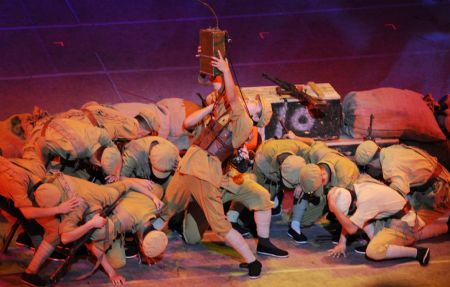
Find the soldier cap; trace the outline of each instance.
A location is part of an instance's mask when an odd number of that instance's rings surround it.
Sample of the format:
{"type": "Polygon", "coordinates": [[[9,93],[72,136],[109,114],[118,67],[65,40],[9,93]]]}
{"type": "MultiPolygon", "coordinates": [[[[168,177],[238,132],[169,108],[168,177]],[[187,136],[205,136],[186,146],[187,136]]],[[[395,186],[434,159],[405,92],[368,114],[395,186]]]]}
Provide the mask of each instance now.
{"type": "Polygon", "coordinates": [[[379,148],[377,144],[374,141],[368,140],[363,142],[357,147],[355,154],[355,160],[358,165],[363,166],[364,166],[371,162],[379,148]]]}
{"type": "Polygon", "coordinates": [[[179,151],[175,146],[168,143],[160,143],[152,147],[149,155],[149,159],[151,164],[152,169],[152,173],[157,177],[162,179],[168,177],[173,170],[177,167],[179,160],[179,151]]]}
{"type": "Polygon", "coordinates": [[[322,185],[322,175],[321,170],[319,166],[315,164],[306,164],[302,169],[300,173],[300,183],[304,192],[308,194],[311,194],[317,191],[322,185]]]}
{"type": "Polygon", "coordinates": [[[168,242],[168,240],[166,234],[160,231],[154,230],[148,233],[145,237],[142,243],[142,245],[143,251],[145,255],[151,258],[156,257],[163,253],[167,246],[168,242]]]}
{"type": "Polygon", "coordinates": [[[301,170],[306,164],[305,160],[302,157],[294,155],[290,155],[284,160],[280,167],[282,180],[284,185],[289,188],[293,188],[300,183],[300,174],[301,170]]]}

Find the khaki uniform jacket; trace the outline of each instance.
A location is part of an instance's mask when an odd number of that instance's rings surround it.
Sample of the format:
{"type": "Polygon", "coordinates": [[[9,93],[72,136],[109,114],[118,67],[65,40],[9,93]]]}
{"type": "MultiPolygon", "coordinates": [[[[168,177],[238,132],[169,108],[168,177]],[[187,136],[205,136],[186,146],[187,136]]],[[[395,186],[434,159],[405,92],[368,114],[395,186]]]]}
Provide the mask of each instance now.
{"type": "Polygon", "coordinates": [[[396,191],[380,182],[374,182],[368,181],[362,182],[358,182],[354,184],[355,193],[357,198],[356,205],[356,210],[354,214],[348,218],[361,229],[371,220],[387,218],[395,214],[403,208],[406,203],[406,199],[396,191]]]}
{"type": "Polygon", "coordinates": [[[110,138],[114,140],[131,140],[139,138],[140,134],[140,127],[138,121],[134,118],[126,116],[120,112],[110,107],[93,102],[89,102],[82,106],[81,110],[82,109],[89,111],[96,120],[98,124],[98,127],[105,128],[110,138]]]}
{"type": "Polygon", "coordinates": [[[338,187],[342,187],[348,189],[353,189],[353,185],[358,178],[360,174],[358,168],[355,163],[350,160],[344,156],[339,154],[333,153],[327,153],[318,164],[326,164],[330,169],[331,173],[329,182],[325,188],[338,187]]]}
{"type": "Polygon", "coordinates": [[[331,153],[342,156],[342,154],[336,150],[327,146],[325,142],[321,141],[314,141],[310,148],[308,152],[307,157],[305,160],[309,161],[309,163],[314,163],[316,164],[328,154],[331,153]]]}
{"type": "Polygon", "coordinates": [[[200,106],[192,102],[179,98],[167,98],[162,100],[157,103],[158,107],[164,106],[168,112],[169,116],[169,121],[164,121],[160,123],[161,129],[168,130],[167,139],[171,142],[175,144],[180,150],[187,149],[190,145],[193,137],[192,133],[186,130],[183,125],[184,119],[188,116],[195,111],[200,109],[200,106]]]}
{"type": "Polygon", "coordinates": [[[13,201],[16,208],[28,207],[32,207],[33,205],[29,197],[29,195],[32,190],[34,184],[38,182],[41,179],[22,167],[24,165],[26,166],[25,160],[19,159],[7,159],[1,156],[0,157],[0,195],[4,197],[13,201]],[[15,162],[16,164],[12,163],[15,162]]]}
{"type": "MultiPolygon", "coordinates": [[[[211,156],[203,149],[195,145],[192,145],[182,159],[179,165],[179,172],[187,175],[191,175],[208,182],[218,188],[221,186],[222,174],[221,161],[215,156],[211,156]]],[[[238,148],[242,146],[248,138],[253,126],[253,122],[247,113],[242,103],[232,106],[231,112],[220,119],[221,122],[225,123],[229,121],[227,128],[232,132],[232,144],[234,148],[238,148]]],[[[223,109],[224,102],[222,100],[218,105],[218,110],[223,109]]]]}
{"type": "Polygon", "coordinates": [[[288,153],[306,158],[309,151],[310,147],[301,141],[289,139],[270,139],[261,144],[258,148],[255,155],[255,163],[254,167],[258,169],[262,172],[265,177],[274,182],[280,182],[281,180],[280,166],[277,160],[278,155],[284,153],[288,153]]]}
{"type": "Polygon", "coordinates": [[[103,146],[113,147],[114,144],[105,129],[95,127],[90,124],[74,120],[66,119],[60,119],[56,118],[50,122],[46,130],[44,139],[47,147],[53,154],[56,154],[66,159],[71,160],[82,158],[90,158],[97,149],[103,146]]]}
{"type": "MultiPolygon", "coordinates": [[[[117,232],[122,233],[129,231],[135,232],[144,229],[144,224],[148,222],[152,219],[156,217],[157,210],[155,205],[153,201],[147,196],[141,193],[129,191],[120,202],[114,210],[112,218],[117,232]]],[[[162,187],[155,184],[153,192],[155,193],[155,189],[158,189],[160,194],[162,194],[162,187]]]]}
{"type": "MultiPolygon", "coordinates": [[[[390,187],[406,195],[410,193],[410,187],[420,186],[426,183],[433,173],[438,160],[424,151],[417,148],[404,145],[393,145],[380,150],[380,160],[384,179],[388,182],[390,182],[390,187]]],[[[447,175],[449,173],[445,171],[447,175]]]]}
{"type": "Polygon", "coordinates": [[[53,183],[60,189],[62,196],[62,201],[68,200],[73,196],[81,198],[82,202],[76,210],[61,216],[62,218],[60,226],[60,233],[68,232],[77,228],[82,220],[88,220],[94,216],[96,211],[100,210],[108,205],[112,204],[123,192],[127,191],[127,187],[123,182],[118,182],[106,185],[98,185],[85,180],[65,175],[59,175],[64,177],[64,180],[67,184],[68,188],[65,189],[60,183],[60,181],[55,180],[53,183]],[[72,192],[72,195],[67,194],[72,192]]]}
{"type": "Polygon", "coordinates": [[[151,110],[155,115],[157,119],[157,122],[153,128],[158,132],[158,136],[165,138],[167,138],[170,132],[170,123],[171,121],[170,116],[170,112],[166,106],[158,104],[150,103],[142,103],[133,102],[129,103],[122,103],[114,104],[113,107],[116,110],[129,117],[135,118],[142,110],[151,110]]]}
{"type": "Polygon", "coordinates": [[[155,136],[149,136],[139,139],[133,140],[126,145],[122,155],[123,163],[121,172],[121,176],[142,178],[147,179],[151,179],[152,172],[150,166],[149,156],[151,143],[155,141],[166,144],[174,146],[176,148],[172,143],[165,139],[161,137],[155,136]]]}

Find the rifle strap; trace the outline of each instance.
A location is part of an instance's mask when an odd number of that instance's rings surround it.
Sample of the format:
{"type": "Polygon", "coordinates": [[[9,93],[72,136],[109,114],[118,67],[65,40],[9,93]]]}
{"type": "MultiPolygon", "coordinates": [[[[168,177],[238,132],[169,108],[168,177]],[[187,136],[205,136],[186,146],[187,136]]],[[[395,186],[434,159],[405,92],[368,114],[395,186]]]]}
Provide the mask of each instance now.
{"type": "MultiPolygon", "coordinates": [[[[109,222],[107,219],[105,226],[105,238],[103,242],[103,250],[101,250],[101,254],[99,258],[97,258],[96,263],[92,269],[88,272],[76,278],[75,280],[83,280],[88,278],[94,274],[100,266],[104,256],[105,256],[111,242],[110,243],[109,232],[109,222]]],[[[123,196],[128,192],[124,190],[112,204],[104,208],[102,214],[105,218],[109,217],[115,208],[123,198],[123,196]]]]}

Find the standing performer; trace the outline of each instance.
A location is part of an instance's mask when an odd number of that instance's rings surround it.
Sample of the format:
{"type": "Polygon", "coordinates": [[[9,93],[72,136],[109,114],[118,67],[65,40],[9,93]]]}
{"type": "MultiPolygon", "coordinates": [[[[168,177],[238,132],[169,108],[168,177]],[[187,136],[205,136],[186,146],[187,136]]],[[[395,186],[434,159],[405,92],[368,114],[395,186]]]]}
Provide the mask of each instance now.
{"type": "Polygon", "coordinates": [[[224,213],[223,206],[219,189],[223,175],[221,166],[223,161],[233,154],[234,148],[240,148],[248,138],[252,130],[253,123],[252,119],[257,122],[264,118],[261,102],[251,101],[248,105],[249,114],[247,114],[243,100],[239,96],[239,92],[232,77],[228,63],[219,52],[219,57],[212,57],[212,65],[220,70],[223,74],[225,89],[221,94],[222,98],[215,103],[195,112],[185,120],[185,126],[193,126],[198,123],[204,118],[215,111],[222,109],[224,113],[212,118],[199,136],[195,139],[193,144],[182,159],[176,172],[168,187],[166,196],[167,204],[160,217],[154,221],[153,227],[159,230],[163,228],[166,222],[176,213],[185,210],[192,195],[205,214],[207,220],[213,231],[223,236],[228,243],[244,257],[245,263],[240,266],[248,269],[249,278],[256,278],[260,276],[262,264],[257,260],[244,239],[240,233],[233,229],[224,213]]]}

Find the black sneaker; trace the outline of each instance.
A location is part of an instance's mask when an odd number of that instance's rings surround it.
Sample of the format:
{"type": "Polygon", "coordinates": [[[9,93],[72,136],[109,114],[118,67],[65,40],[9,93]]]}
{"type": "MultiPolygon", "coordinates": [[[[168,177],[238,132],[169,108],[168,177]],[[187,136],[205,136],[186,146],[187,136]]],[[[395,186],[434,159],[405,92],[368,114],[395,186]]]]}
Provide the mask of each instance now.
{"type": "Polygon", "coordinates": [[[34,249],[34,246],[30,237],[26,232],[21,232],[17,237],[16,242],[16,246],[30,248],[30,249],[34,249]]]}
{"type": "Polygon", "coordinates": [[[417,251],[417,255],[416,258],[419,262],[421,266],[425,266],[428,265],[430,258],[430,249],[428,248],[416,247],[417,251]]]}
{"type": "Polygon", "coordinates": [[[138,251],[139,253],[138,247],[135,245],[130,243],[125,245],[125,254],[126,258],[134,258],[138,256],[138,251]]]}
{"type": "Polygon", "coordinates": [[[275,208],[273,208],[271,209],[272,217],[279,216],[281,215],[281,204],[280,204],[275,208]]]}
{"type": "Polygon", "coordinates": [[[21,277],[21,281],[28,285],[33,286],[47,286],[49,282],[46,280],[40,277],[39,275],[35,274],[26,273],[24,272],[21,277]]]}
{"type": "Polygon", "coordinates": [[[243,237],[247,237],[251,235],[250,230],[245,227],[244,227],[239,224],[235,222],[231,222],[232,228],[239,232],[243,237]]]}
{"type": "Polygon", "coordinates": [[[262,268],[262,264],[257,260],[254,261],[250,263],[242,263],[238,266],[241,268],[246,268],[250,271],[248,271],[249,278],[254,279],[259,278],[261,273],[262,268]]]}
{"type": "Polygon", "coordinates": [[[355,252],[359,254],[364,254],[362,255],[366,254],[366,250],[368,245],[366,244],[364,245],[360,245],[355,247],[354,250],[355,252]]]}
{"type": "Polygon", "coordinates": [[[64,254],[56,250],[49,256],[51,257],[47,258],[49,259],[47,260],[54,261],[58,262],[63,261],[65,260],[67,256],[64,254]]]}
{"type": "Polygon", "coordinates": [[[259,254],[271,256],[280,258],[284,258],[288,257],[288,252],[277,247],[272,243],[268,239],[265,243],[261,243],[260,239],[258,242],[257,249],[257,253],[259,254]]]}
{"type": "Polygon", "coordinates": [[[299,244],[303,244],[307,243],[307,238],[304,234],[300,233],[297,233],[294,229],[290,227],[287,233],[289,237],[291,237],[295,242],[299,244]]]}

